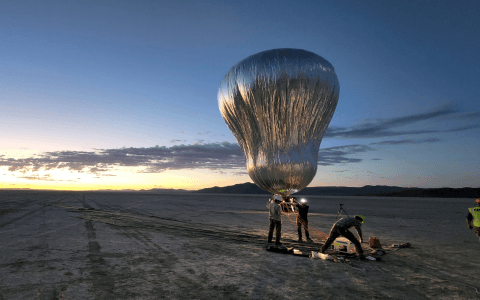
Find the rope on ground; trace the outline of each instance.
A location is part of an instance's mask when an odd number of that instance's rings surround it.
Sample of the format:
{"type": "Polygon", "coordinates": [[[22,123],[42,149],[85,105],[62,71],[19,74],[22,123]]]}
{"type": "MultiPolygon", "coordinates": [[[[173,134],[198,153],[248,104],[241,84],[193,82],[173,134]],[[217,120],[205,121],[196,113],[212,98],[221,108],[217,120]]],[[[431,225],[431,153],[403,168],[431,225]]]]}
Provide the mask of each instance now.
{"type": "Polygon", "coordinates": [[[362,268],[354,267],[348,263],[344,262],[346,263],[343,263],[351,268],[365,272],[366,272],[366,270],[362,268]]]}
{"type": "Polygon", "coordinates": [[[477,288],[475,288],[476,287],[465,285],[468,287],[474,288],[476,290],[476,293],[480,294],[480,293],[477,288]]]}
{"type": "Polygon", "coordinates": [[[381,269],[377,267],[373,266],[367,266],[363,268],[357,267],[352,266],[350,263],[344,262],[344,264],[345,264],[351,268],[365,272],[370,271],[379,271],[385,274],[385,272],[381,269]]]}
{"type": "Polygon", "coordinates": [[[320,240],[325,240],[327,239],[329,235],[312,227],[310,227],[306,221],[298,215],[298,212],[289,212],[287,213],[283,212],[283,215],[286,215],[289,220],[293,225],[298,226],[296,222],[300,223],[300,226],[305,228],[306,227],[307,227],[310,234],[312,236],[320,240]]]}
{"type": "Polygon", "coordinates": [[[374,270],[377,270],[383,273],[385,273],[383,270],[375,266],[367,266],[366,268],[374,270]]]}

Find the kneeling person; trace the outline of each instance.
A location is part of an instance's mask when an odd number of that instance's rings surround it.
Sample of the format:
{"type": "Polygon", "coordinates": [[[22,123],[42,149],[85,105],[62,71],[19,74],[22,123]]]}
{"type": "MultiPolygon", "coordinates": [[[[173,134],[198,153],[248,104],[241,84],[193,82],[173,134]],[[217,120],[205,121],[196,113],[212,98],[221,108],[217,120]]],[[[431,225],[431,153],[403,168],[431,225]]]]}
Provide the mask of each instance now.
{"type": "Polygon", "coordinates": [[[360,258],[364,258],[363,251],[361,244],[363,240],[361,228],[363,222],[365,218],[361,215],[358,215],[353,218],[351,217],[343,218],[337,221],[333,226],[331,230],[328,238],[324,245],[321,249],[321,252],[324,253],[334,241],[334,240],[340,236],[344,237],[351,241],[355,246],[355,248],[360,257],[360,258]],[[354,226],[360,239],[360,243],[357,239],[348,229],[354,226]]]}

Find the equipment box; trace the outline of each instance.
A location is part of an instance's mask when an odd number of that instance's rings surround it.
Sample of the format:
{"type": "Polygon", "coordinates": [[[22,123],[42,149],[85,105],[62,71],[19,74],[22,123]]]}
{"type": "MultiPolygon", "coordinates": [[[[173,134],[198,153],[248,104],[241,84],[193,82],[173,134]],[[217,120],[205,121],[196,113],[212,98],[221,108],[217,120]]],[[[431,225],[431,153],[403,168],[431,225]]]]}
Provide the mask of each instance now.
{"type": "Polygon", "coordinates": [[[354,253],[355,251],[355,247],[353,243],[347,239],[346,238],[338,237],[334,242],[332,246],[332,249],[337,252],[354,253]]]}

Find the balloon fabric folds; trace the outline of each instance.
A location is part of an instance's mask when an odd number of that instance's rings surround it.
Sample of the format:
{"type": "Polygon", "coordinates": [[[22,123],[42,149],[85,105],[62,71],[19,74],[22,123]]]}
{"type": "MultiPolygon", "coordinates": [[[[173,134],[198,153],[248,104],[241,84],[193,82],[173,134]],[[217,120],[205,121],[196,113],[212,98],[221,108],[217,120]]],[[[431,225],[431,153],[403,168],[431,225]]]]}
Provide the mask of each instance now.
{"type": "Polygon", "coordinates": [[[218,94],[218,105],[223,118],[237,140],[244,154],[248,173],[254,183],[268,192],[285,196],[295,193],[306,187],[313,179],[317,170],[318,153],[321,141],[335,110],[339,96],[339,83],[333,67],[327,60],[311,52],[298,49],[274,49],[255,54],[246,58],[231,68],[221,82],[218,94]]]}

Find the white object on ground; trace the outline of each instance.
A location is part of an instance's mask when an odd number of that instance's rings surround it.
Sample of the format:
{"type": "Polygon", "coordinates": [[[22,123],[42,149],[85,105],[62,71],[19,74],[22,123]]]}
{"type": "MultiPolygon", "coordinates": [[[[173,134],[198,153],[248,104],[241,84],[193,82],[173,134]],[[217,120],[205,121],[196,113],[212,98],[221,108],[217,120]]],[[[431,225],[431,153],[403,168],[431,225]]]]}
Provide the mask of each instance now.
{"type": "Polygon", "coordinates": [[[311,251],[311,257],[314,258],[319,258],[323,260],[333,260],[333,259],[330,255],[321,253],[319,252],[311,251]]]}

